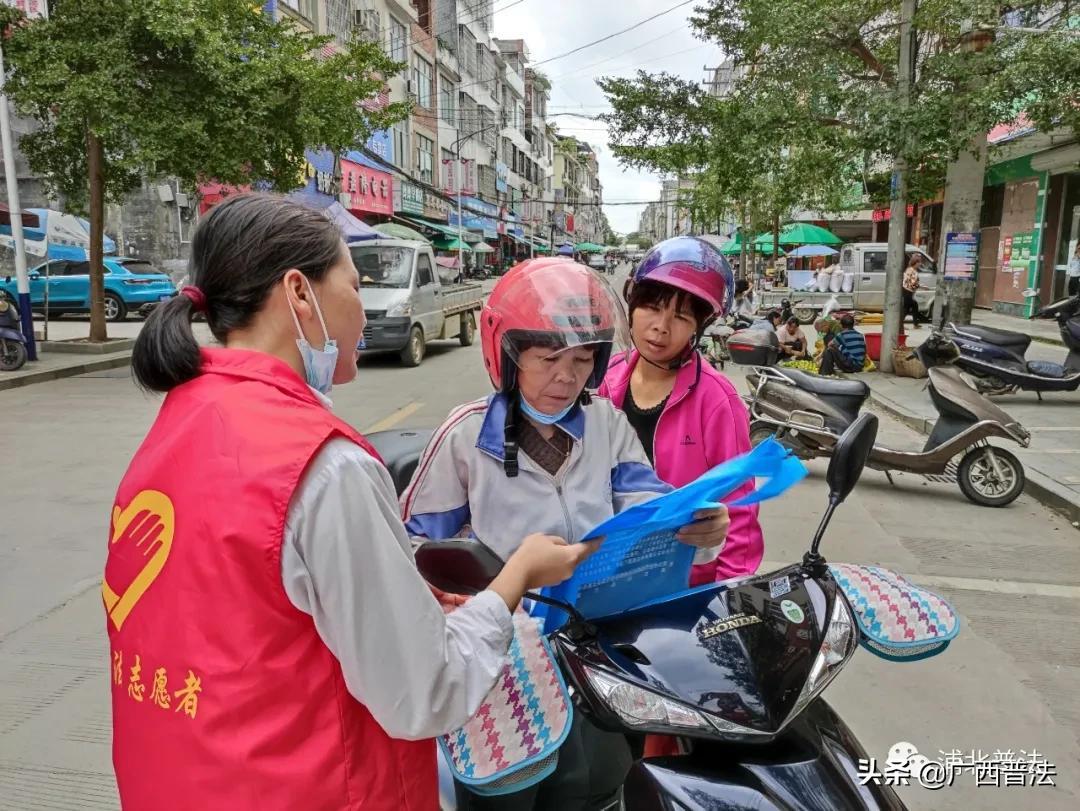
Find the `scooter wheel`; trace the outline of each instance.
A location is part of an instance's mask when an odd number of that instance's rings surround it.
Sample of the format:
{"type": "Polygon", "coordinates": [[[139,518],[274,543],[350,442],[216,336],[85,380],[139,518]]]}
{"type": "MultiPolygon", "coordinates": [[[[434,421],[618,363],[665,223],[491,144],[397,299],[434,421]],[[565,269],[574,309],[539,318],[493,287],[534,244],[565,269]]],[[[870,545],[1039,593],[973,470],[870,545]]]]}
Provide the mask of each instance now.
{"type": "Polygon", "coordinates": [[[1025,477],[1023,466],[1017,457],[1009,451],[997,447],[981,446],[969,450],[960,461],[957,472],[958,484],[964,495],[973,502],[982,506],[1003,507],[1015,500],[1024,489],[1025,477]]]}
{"type": "Polygon", "coordinates": [[[769,424],[761,422],[754,422],[750,427],[749,435],[751,447],[755,447],[770,438],[775,436],[776,432],[775,427],[769,424]]]}
{"type": "Polygon", "coordinates": [[[23,343],[12,340],[0,340],[0,371],[15,371],[19,369],[26,363],[28,355],[26,347],[23,343]]]}

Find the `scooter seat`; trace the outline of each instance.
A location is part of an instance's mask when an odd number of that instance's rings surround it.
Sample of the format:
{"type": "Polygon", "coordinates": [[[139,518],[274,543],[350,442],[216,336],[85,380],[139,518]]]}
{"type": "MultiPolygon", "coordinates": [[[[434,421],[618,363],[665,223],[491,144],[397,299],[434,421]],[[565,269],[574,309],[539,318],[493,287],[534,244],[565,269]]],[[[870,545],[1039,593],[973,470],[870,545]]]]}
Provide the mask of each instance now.
{"type": "Polygon", "coordinates": [[[869,386],[864,382],[859,380],[837,379],[823,377],[792,369],[783,369],[782,374],[790,379],[799,388],[812,393],[824,396],[836,396],[866,398],[869,393],[869,386]]]}
{"type": "Polygon", "coordinates": [[[958,335],[965,336],[997,346],[1003,347],[1022,355],[1030,345],[1031,337],[1023,333],[970,324],[963,325],[952,325],[953,329],[958,335]]]}

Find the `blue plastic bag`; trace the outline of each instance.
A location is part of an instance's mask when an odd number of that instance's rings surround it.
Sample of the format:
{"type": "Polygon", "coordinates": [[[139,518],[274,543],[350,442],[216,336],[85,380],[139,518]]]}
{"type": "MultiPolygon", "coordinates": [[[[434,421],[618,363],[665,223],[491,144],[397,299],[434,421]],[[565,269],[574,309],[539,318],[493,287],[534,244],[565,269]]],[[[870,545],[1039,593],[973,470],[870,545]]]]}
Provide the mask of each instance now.
{"type": "MultiPolygon", "coordinates": [[[[586,534],[584,540],[603,537],[604,541],[596,553],[577,569],[572,577],[560,585],[543,590],[546,595],[574,605],[585,618],[609,616],[686,588],[696,549],[675,539],[677,531],[691,522],[699,511],[720,506],[723,499],[750,479],[764,480],[755,491],[733,502],[732,506],[753,504],[779,495],[808,475],[805,466],[771,437],[749,453],[717,466],[692,482],[663,496],[629,508],[602,523],[586,534]]],[[[566,620],[562,611],[553,610],[546,613],[545,632],[554,630],[566,620]]]]}

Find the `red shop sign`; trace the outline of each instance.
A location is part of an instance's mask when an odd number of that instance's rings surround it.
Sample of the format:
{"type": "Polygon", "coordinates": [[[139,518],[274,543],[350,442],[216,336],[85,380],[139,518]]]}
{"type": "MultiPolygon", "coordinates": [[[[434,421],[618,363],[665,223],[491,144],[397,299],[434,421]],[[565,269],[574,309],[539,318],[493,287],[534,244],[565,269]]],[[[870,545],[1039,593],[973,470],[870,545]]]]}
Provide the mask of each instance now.
{"type": "Polygon", "coordinates": [[[358,212],[393,215],[393,199],[392,178],[389,173],[370,168],[341,158],[341,194],[349,199],[348,210],[358,212]]]}
{"type": "MultiPolygon", "coordinates": [[[[891,219],[891,209],[875,209],[872,213],[872,222],[878,222],[887,221],[891,219]]],[[[913,217],[915,208],[913,204],[907,204],[906,211],[908,217],[913,217]]]]}

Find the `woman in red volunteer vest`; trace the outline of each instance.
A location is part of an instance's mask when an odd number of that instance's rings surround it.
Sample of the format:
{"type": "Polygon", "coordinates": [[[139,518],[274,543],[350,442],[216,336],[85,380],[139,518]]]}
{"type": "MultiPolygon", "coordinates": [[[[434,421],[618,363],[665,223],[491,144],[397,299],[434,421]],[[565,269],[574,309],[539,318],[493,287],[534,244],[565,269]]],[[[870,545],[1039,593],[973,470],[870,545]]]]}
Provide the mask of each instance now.
{"type": "Polygon", "coordinates": [[[274,196],[245,193],[220,203],[200,225],[192,241],[191,286],[153,312],[136,341],[132,370],[141,387],[167,393],[159,415],[131,462],[113,504],[103,594],[110,640],[114,764],[124,809],[434,809],[437,805],[435,738],[470,719],[503,667],[512,631],[510,616],[525,590],[564,580],[591,549],[542,534],[527,537],[490,588],[447,617],[415,568],[390,476],[361,436],[330,412],[330,386],[353,380],[364,318],[356,271],[336,226],[319,212],[274,196]],[[202,312],[221,347],[199,348],[190,326],[194,314],[202,312]]]}

